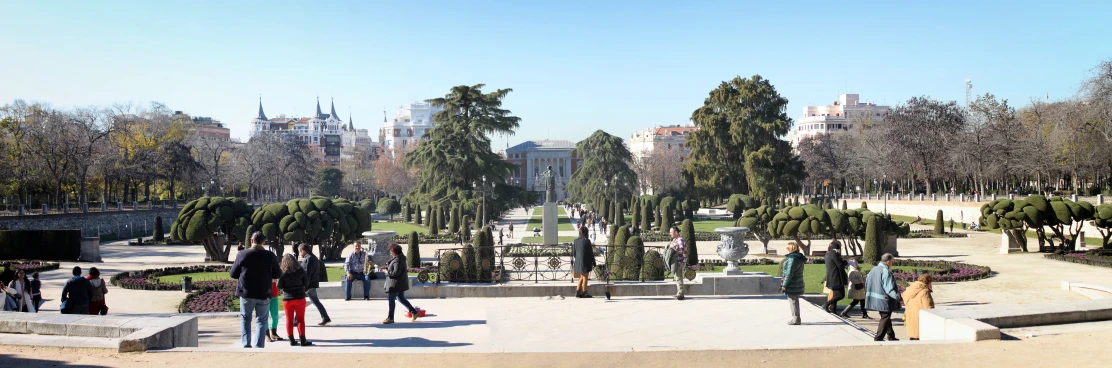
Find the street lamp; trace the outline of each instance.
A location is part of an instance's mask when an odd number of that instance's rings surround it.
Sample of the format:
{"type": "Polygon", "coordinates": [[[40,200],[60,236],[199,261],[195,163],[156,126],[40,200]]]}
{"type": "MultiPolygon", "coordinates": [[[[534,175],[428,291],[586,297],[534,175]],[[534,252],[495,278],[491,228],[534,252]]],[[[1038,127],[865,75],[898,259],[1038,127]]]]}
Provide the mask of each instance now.
{"type": "Polygon", "coordinates": [[[487,179],[484,174],[482,177],[482,186],[480,187],[477,182],[473,182],[473,187],[480,190],[482,197],[482,226],[486,226],[488,222],[487,213],[485,206],[485,198],[488,191],[493,191],[496,185],[497,184],[492,181],[489,188],[486,187],[487,179]]]}
{"type": "MultiPolygon", "coordinates": [[[[886,194],[884,198],[884,214],[887,215],[886,204],[887,199],[888,195],[886,194]]],[[[883,176],[882,185],[885,183],[886,183],[886,174],[881,175],[883,176]]]]}

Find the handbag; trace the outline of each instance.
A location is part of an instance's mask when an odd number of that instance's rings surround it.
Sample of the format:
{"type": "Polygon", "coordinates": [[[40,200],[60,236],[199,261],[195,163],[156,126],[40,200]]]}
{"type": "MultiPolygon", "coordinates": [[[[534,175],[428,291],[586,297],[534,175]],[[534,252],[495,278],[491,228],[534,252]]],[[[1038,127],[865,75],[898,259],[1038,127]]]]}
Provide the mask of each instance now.
{"type": "Polygon", "coordinates": [[[855,290],[860,290],[864,289],[865,284],[853,284],[854,291],[855,290]]]}

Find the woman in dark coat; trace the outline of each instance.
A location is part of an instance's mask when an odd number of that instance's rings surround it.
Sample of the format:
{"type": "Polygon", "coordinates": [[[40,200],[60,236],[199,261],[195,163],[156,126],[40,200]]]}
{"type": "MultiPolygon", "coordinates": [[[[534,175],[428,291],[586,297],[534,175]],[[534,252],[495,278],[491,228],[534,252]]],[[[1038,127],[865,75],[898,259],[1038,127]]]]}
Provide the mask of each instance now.
{"type": "Polygon", "coordinates": [[[576,289],[576,298],[591,298],[592,296],[587,294],[588,286],[588,278],[590,273],[596,265],[596,261],[594,255],[593,246],[588,237],[589,229],[585,226],[579,228],[579,236],[574,242],[572,247],[573,269],[574,277],[578,278],[576,289]]]}
{"type": "Polygon", "coordinates": [[[826,287],[832,291],[832,295],[823,308],[830,313],[837,313],[837,303],[845,297],[845,290],[847,283],[846,263],[840,254],[841,246],[838,241],[832,241],[825,256],[826,276],[826,287]]]}
{"type": "Polygon", "coordinates": [[[404,296],[404,292],[409,289],[408,271],[406,268],[406,258],[398,244],[392,243],[387,248],[392,257],[384,269],[386,271],[385,290],[387,294],[389,303],[388,314],[388,318],[382,322],[385,324],[390,324],[394,323],[395,300],[398,300],[412,314],[411,321],[416,321],[419,316],[418,310],[413,307],[404,296]]]}

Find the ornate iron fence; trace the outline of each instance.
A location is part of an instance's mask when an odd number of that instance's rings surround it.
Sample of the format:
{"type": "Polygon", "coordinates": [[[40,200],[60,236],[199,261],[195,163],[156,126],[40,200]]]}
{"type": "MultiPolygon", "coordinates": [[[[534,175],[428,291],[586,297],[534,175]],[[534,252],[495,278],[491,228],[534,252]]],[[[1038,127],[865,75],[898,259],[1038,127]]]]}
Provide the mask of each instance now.
{"type": "MultiPolygon", "coordinates": [[[[563,281],[574,282],[571,245],[539,245],[516,244],[503,246],[447,248],[438,250],[435,255],[439,262],[436,266],[425,267],[418,274],[418,281],[424,283],[430,282],[489,283],[501,283],[513,281],[563,281]]],[[[595,248],[596,267],[593,272],[596,279],[611,281],[655,281],[664,279],[665,267],[662,256],[664,246],[602,246],[595,248]]]]}

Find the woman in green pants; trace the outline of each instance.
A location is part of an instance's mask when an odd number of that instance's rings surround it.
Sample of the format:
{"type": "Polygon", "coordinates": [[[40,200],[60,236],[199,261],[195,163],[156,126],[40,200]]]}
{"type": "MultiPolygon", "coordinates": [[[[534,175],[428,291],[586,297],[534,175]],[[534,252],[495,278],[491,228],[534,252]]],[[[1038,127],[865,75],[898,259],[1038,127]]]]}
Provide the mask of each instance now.
{"type": "Polygon", "coordinates": [[[270,325],[268,331],[268,338],[270,342],[283,341],[284,339],[278,335],[279,311],[279,292],[275,281],[272,281],[272,296],[270,299],[269,310],[270,316],[269,321],[270,325]]]}

